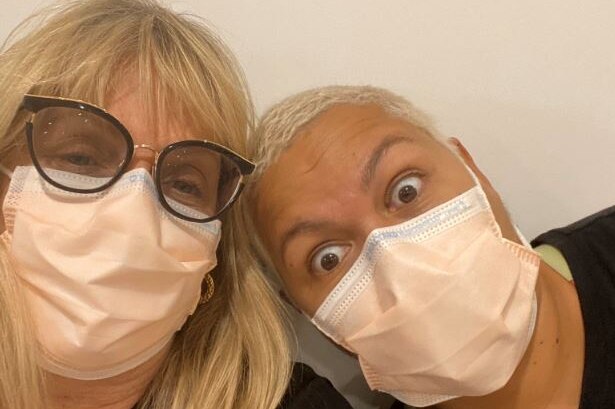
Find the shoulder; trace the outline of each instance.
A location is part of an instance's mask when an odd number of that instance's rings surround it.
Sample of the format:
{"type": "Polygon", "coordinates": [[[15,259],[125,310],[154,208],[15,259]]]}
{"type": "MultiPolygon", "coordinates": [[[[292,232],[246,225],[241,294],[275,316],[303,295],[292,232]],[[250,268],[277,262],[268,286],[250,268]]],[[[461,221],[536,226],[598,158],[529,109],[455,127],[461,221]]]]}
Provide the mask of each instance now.
{"type": "Polygon", "coordinates": [[[554,229],[542,234],[531,242],[534,247],[541,245],[551,245],[561,251],[572,271],[575,281],[583,277],[577,277],[578,272],[598,270],[615,275],[615,228],[615,205],[591,215],[567,226],[554,229]]]}
{"type": "Polygon", "coordinates": [[[615,343],[615,326],[609,324],[615,320],[615,207],[611,207],[567,226],[549,231],[539,236],[531,243],[535,246],[551,245],[561,252],[571,272],[580,302],[585,334],[585,364],[580,408],[598,408],[615,407],[615,397],[612,392],[612,386],[615,382],[615,343]]]}
{"type": "MultiPolygon", "coordinates": [[[[615,327],[605,324],[615,321],[615,206],[589,216],[567,226],[551,230],[537,237],[531,244],[539,249],[546,245],[555,247],[561,254],[571,274],[579,300],[583,317],[586,340],[586,351],[590,351],[591,355],[586,357],[587,365],[591,366],[591,360],[595,358],[597,367],[603,368],[605,364],[615,365],[615,356],[608,351],[615,347],[615,327]]],[[[615,381],[615,371],[613,371],[613,381],[615,381]]],[[[548,264],[554,264],[545,259],[548,264]]]]}
{"type": "Polygon", "coordinates": [[[615,240],[615,206],[613,206],[588,216],[567,226],[554,229],[542,234],[532,241],[532,245],[535,246],[542,244],[556,244],[564,240],[580,236],[596,235],[603,240],[615,240]]]}
{"type": "Polygon", "coordinates": [[[318,375],[308,366],[302,363],[295,363],[290,384],[281,404],[278,409],[353,409],[350,405],[338,391],[333,386],[329,380],[318,375]]]}

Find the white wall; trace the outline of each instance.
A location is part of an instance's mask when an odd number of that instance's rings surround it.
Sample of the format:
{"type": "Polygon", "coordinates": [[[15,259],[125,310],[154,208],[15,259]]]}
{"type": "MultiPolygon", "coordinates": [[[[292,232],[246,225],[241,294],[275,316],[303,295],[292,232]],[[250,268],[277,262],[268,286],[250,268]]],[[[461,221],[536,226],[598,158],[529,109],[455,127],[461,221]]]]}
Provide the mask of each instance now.
{"type": "MultiPolygon", "coordinates": [[[[520,0],[514,1],[488,0],[390,0],[386,1],[352,0],[322,0],[300,1],[276,0],[186,0],[173,3],[176,9],[189,10],[207,18],[235,50],[246,70],[259,111],[288,94],[313,86],[336,83],[367,83],[388,87],[406,96],[431,115],[445,134],[458,136],[469,148],[482,168],[502,194],[521,229],[530,237],[551,227],[565,224],[615,203],[615,109],[615,54],[614,39],[615,2],[608,0],[520,0]]],[[[358,407],[371,407],[356,400],[362,385],[350,358],[345,357],[301,325],[300,337],[310,340],[303,356],[308,360],[339,362],[335,375],[331,369],[321,368],[321,372],[332,376],[358,407]]],[[[12,27],[38,4],[40,0],[0,1],[0,39],[4,38],[12,27]]]]}

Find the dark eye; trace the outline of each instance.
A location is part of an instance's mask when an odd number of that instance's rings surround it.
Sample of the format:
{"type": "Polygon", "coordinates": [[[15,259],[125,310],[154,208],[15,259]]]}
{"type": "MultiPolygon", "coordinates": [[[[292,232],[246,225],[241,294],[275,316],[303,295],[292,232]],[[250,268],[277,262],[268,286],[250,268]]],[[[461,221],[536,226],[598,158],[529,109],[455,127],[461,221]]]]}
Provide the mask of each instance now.
{"type": "Polygon", "coordinates": [[[73,154],[69,155],[65,155],[65,160],[72,165],[79,166],[93,166],[97,163],[96,162],[92,157],[84,155],[76,154],[73,154]]]}
{"type": "Polygon", "coordinates": [[[349,246],[336,244],[327,246],[319,250],[311,259],[311,269],[315,274],[322,275],[329,273],[337,267],[343,259],[347,252],[348,252],[349,246]]]}
{"type": "Polygon", "coordinates": [[[195,196],[201,196],[201,191],[198,186],[192,183],[182,180],[175,180],[172,184],[172,188],[176,191],[182,193],[180,194],[195,196]]]}
{"type": "Polygon", "coordinates": [[[422,181],[418,175],[414,174],[410,174],[397,181],[388,192],[388,203],[390,207],[397,208],[414,201],[421,191],[422,181]]]}
{"type": "Polygon", "coordinates": [[[101,176],[106,176],[114,173],[118,166],[115,161],[105,154],[106,149],[104,145],[89,136],[80,134],[60,135],[56,135],[50,134],[49,138],[42,138],[43,140],[34,145],[35,153],[38,160],[41,166],[52,168],[56,170],[90,176],[96,177],[101,176]]]}

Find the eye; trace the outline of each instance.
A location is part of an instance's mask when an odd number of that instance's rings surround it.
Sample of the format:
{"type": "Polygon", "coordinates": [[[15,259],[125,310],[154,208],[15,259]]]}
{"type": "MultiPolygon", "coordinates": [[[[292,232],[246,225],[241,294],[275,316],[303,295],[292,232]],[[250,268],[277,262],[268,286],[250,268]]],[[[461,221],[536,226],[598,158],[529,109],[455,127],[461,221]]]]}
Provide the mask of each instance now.
{"type": "Polygon", "coordinates": [[[334,245],[329,245],[320,249],[311,259],[311,271],[318,275],[323,275],[327,274],[336,268],[341,262],[349,250],[349,246],[336,244],[334,245]]]}
{"type": "Polygon", "coordinates": [[[39,161],[43,167],[50,167],[57,170],[91,176],[106,176],[116,171],[117,163],[106,154],[106,146],[103,145],[94,138],[90,136],[78,134],[72,134],[70,135],[60,135],[56,138],[52,137],[47,138],[34,145],[35,153],[39,161]]]}
{"type": "Polygon", "coordinates": [[[183,180],[176,180],[172,182],[172,188],[182,194],[196,196],[201,196],[201,191],[197,185],[193,183],[183,180]]]}
{"type": "Polygon", "coordinates": [[[421,191],[422,183],[421,177],[416,174],[408,174],[394,183],[388,192],[387,197],[388,207],[397,208],[414,201],[421,191]]]}
{"type": "Polygon", "coordinates": [[[83,167],[89,166],[93,166],[97,163],[96,162],[92,157],[86,155],[80,154],[78,154],[74,153],[76,154],[65,155],[65,160],[72,165],[83,167]]]}
{"type": "Polygon", "coordinates": [[[172,199],[187,205],[193,205],[206,199],[206,195],[212,190],[207,188],[207,182],[202,174],[189,167],[185,167],[162,175],[163,189],[165,196],[172,199]]]}
{"type": "Polygon", "coordinates": [[[69,149],[62,149],[58,151],[39,151],[38,155],[41,162],[46,165],[52,165],[55,169],[68,172],[94,176],[105,173],[106,164],[102,163],[98,160],[99,156],[94,150],[87,147],[76,146],[69,149]]]}

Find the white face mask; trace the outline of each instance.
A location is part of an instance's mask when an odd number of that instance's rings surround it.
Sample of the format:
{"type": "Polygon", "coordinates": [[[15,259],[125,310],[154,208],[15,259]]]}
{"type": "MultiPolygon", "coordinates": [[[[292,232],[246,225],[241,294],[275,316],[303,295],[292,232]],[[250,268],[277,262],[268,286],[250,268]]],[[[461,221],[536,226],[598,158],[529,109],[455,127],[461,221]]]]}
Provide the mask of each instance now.
{"type": "Polygon", "coordinates": [[[535,285],[540,258],[533,250],[504,239],[482,188],[474,176],[476,186],[457,197],[413,219],[398,225],[374,230],[368,237],[358,259],[321,305],[312,320],[319,329],[345,348],[357,354],[365,377],[371,388],[383,391],[410,405],[424,407],[461,396],[482,396],[501,388],[509,380],[525,352],[533,331],[536,312],[535,285]]]}
{"type": "MultiPolygon", "coordinates": [[[[47,370],[66,377],[87,380],[111,377],[129,370],[144,362],[164,348],[198,305],[203,277],[216,265],[216,250],[219,239],[220,222],[199,224],[182,221],[167,213],[159,203],[152,178],[146,170],[138,169],[128,172],[110,188],[101,193],[89,194],[70,193],[51,186],[42,180],[34,167],[17,167],[14,172],[3,206],[6,229],[1,238],[7,243],[33,314],[42,352],[41,365],[47,370]]],[[[65,173],[64,177],[85,178],[79,175],[65,173]]]]}

